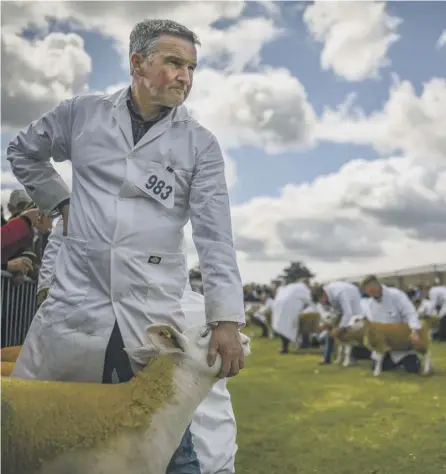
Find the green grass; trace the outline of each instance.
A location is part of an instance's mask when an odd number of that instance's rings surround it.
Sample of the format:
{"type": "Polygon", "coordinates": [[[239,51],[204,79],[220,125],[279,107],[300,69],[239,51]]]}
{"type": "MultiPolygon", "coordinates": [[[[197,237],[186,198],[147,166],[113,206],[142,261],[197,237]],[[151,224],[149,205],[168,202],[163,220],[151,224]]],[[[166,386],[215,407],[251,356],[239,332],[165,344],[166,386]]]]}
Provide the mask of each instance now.
{"type": "Polygon", "coordinates": [[[236,473],[242,474],[446,474],[446,343],[433,343],[433,365],[436,374],[429,376],[407,374],[401,371],[383,373],[378,379],[372,376],[369,361],[359,361],[356,367],[319,366],[320,354],[317,349],[309,349],[283,356],[279,354],[279,341],[255,339],[251,342],[253,353],[246,361],[246,367],[241,374],[230,381],[229,386],[238,423],[238,446],[236,473]]]}

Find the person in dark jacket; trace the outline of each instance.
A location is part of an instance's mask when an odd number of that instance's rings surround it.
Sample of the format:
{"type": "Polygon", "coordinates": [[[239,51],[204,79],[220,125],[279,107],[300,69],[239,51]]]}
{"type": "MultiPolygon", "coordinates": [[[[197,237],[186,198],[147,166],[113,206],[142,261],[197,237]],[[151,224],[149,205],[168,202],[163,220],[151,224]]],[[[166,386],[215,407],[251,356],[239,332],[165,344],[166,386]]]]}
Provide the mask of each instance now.
{"type": "Polygon", "coordinates": [[[34,227],[40,216],[40,211],[37,209],[31,209],[24,212],[19,216],[12,219],[5,223],[1,228],[1,261],[2,265],[8,262],[20,249],[32,246],[34,234],[34,227]]]}

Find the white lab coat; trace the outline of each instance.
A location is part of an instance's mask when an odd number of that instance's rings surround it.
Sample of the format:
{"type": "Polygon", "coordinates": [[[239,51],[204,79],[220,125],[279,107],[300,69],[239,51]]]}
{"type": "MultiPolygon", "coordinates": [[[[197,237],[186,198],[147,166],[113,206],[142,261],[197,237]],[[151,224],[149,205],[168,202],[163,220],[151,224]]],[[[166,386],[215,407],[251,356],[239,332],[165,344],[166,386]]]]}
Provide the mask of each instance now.
{"type": "Polygon", "coordinates": [[[322,287],[327,295],[329,304],[341,318],[339,325],[342,328],[347,327],[352,316],[360,315],[363,313],[363,309],[361,305],[361,294],[359,289],[354,285],[348,282],[339,281],[328,283],[322,287]]]}
{"type": "MultiPolygon", "coordinates": [[[[211,390],[209,394],[196,411],[191,426],[193,441],[201,469],[201,474],[232,474],[235,470],[235,457],[237,450],[236,438],[237,430],[235,418],[232,407],[230,394],[226,386],[226,379],[218,381],[211,390]]],[[[52,280],[55,260],[63,240],[63,223],[61,219],[56,224],[48,240],[39,273],[38,286],[38,291],[49,288],[52,280]]],[[[182,309],[185,316],[185,326],[192,327],[206,324],[203,295],[193,292],[188,281],[181,301],[182,309]]]]}
{"type": "Polygon", "coordinates": [[[360,315],[365,316],[367,317],[369,310],[368,308],[370,304],[371,299],[368,297],[362,297],[360,302],[361,306],[361,311],[360,315]]]}
{"type": "Polygon", "coordinates": [[[446,316],[446,286],[438,286],[432,287],[429,291],[429,299],[432,301],[435,308],[440,308],[438,315],[442,317],[446,316]]]}
{"type": "Polygon", "coordinates": [[[426,316],[426,317],[438,315],[435,307],[434,301],[428,298],[424,298],[421,302],[417,310],[420,316],[426,316]]]}
{"type": "MultiPolygon", "coordinates": [[[[380,302],[374,298],[370,298],[369,304],[367,310],[367,316],[371,321],[381,323],[408,323],[412,330],[421,330],[421,321],[418,313],[406,293],[396,288],[388,287],[382,284],[382,297],[380,302]]],[[[398,363],[407,355],[415,351],[391,351],[390,355],[394,363],[398,363]]],[[[376,353],[372,353],[372,358],[375,358],[376,353]]]]}
{"type": "Polygon", "coordinates": [[[116,319],[126,347],[134,348],[144,344],[145,330],[148,324],[166,322],[180,329],[186,324],[181,302],[188,278],[183,246],[185,225],[191,218],[194,240],[199,256],[204,285],[206,316],[208,322],[227,320],[244,324],[243,290],[233,245],[230,212],[221,151],[214,136],[189,116],[184,106],[177,107],[152,127],[134,147],[129,113],[126,103],[127,88],[108,96],[94,95],[80,96],[66,101],[21,132],[9,145],[6,153],[14,174],[40,209],[50,213],[63,199],[71,198],[68,230],[56,259],[54,276],[49,294],[34,318],[12,375],[24,378],[101,381],[105,349],[116,319]],[[71,196],[67,187],[50,163],[50,156],[56,161],[71,160],[73,172],[71,196]]]}
{"type": "Polygon", "coordinates": [[[298,333],[299,315],[307,305],[311,304],[311,293],[308,287],[302,283],[294,283],[280,287],[277,292],[274,303],[272,315],[272,326],[274,331],[278,334],[294,342],[297,338],[298,333]]]}

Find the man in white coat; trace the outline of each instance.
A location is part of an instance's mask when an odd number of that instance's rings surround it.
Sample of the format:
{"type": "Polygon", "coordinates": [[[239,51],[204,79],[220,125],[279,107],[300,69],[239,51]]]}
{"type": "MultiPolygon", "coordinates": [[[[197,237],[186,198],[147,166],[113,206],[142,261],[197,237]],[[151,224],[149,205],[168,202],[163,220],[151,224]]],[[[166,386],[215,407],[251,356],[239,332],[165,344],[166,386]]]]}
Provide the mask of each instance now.
{"type": "MultiPolygon", "coordinates": [[[[414,343],[419,342],[420,338],[419,332],[421,328],[421,321],[418,313],[406,293],[396,288],[388,287],[380,283],[376,276],[372,275],[365,278],[362,282],[361,287],[365,294],[370,297],[368,311],[365,316],[372,321],[380,323],[408,323],[412,331],[411,338],[414,343]]],[[[418,373],[421,369],[421,364],[417,354],[412,351],[392,351],[384,356],[382,370],[390,370],[402,366],[407,372],[418,373]]],[[[372,359],[375,359],[376,354],[372,354],[372,359]]],[[[374,369],[374,361],[372,361],[372,366],[374,369]]]]}
{"type": "MultiPolygon", "coordinates": [[[[226,386],[226,379],[221,379],[215,384],[206,398],[200,405],[195,413],[190,429],[194,446],[202,474],[233,474],[235,470],[235,458],[237,450],[236,437],[237,431],[234,413],[231,402],[231,398],[226,386]]],[[[53,278],[56,258],[63,241],[63,222],[59,217],[50,235],[43,257],[39,273],[37,293],[39,306],[46,298],[53,278]]],[[[182,329],[206,324],[203,295],[195,293],[188,282],[181,300],[182,309],[185,316],[182,329]]],[[[188,449],[184,439],[179,449],[188,449]]]]}
{"type": "MultiPolygon", "coordinates": [[[[351,283],[342,281],[335,281],[313,289],[313,297],[316,301],[325,306],[330,306],[340,317],[339,327],[341,331],[346,329],[352,317],[363,314],[361,302],[361,293],[358,287],[351,283]]],[[[332,335],[328,333],[325,342],[323,358],[320,364],[330,364],[334,345],[334,341],[332,335]]],[[[356,352],[352,356],[353,359],[359,355],[356,352]]]]}
{"type": "MultiPolygon", "coordinates": [[[[110,95],[85,95],[66,100],[27,127],[8,145],[7,154],[13,173],[45,215],[63,215],[64,239],[56,258],[54,278],[48,295],[34,318],[12,376],[50,380],[72,380],[111,383],[113,373],[117,373],[120,381],[126,381],[133,374],[124,347],[131,349],[144,344],[145,330],[150,323],[169,323],[180,328],[185,320],[181,302],[188,278],[183,246],[185,224],[191,220],[203,278],[207,322],[212,328],[208,364],[214,365],[217,352],[223,357],[219,377],[235,376],[245,366],[238,328],[244,324],[243,290],[233,245],[230,211],[221,150],[214,135],[195,121],[182,104],[190,92],[197,61],[195,34],[180,24],[167,20],[145,20],[135,26],[130,36],[130,58],[131,85],[110,95]],[[72,193],[53,167],[50,158],[58,162],[71,160],[73,173],[72,193]]],[[[189,457],[179,466],[174,456],[168,473],[199,474],[199,469],[188,429],[184,435],[189,457]]]]}
{"type": "Polygon", "coordinates": [[[432,303],[433,307],[440,318],[440,326],[436,337],[440,340],[446,340],[446,286],[437,285],[439,286],[432,286],[429,290],[428,295],[429,299],[432,303]]]}
{"type": "Polygon", "coordinates": [[[292,283],[284,286],[279,287],[275,298],[272,313],[272,327],[274,332],[281,338],[282,344],[282,348],[281,353],[286,355],[289,351],[289,344],[296,341],[298,333],[299,320],[299,316],[306,306],[311,304],[311,293],[308,281],[306,281],[292,283]]]}

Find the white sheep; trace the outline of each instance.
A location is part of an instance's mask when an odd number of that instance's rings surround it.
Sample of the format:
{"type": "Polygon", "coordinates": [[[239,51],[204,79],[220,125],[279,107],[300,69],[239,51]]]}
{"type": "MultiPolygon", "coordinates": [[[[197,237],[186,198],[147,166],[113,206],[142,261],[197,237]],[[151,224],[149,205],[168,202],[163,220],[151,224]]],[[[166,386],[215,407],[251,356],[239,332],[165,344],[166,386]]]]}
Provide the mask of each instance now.
{"type": "MultiPolygon", "coordinates": [[[[6,377],[2,379],[2,466],[4,472],[18,474],[165,474],[168,465],[197,408],[216,382],[221,363],[220,356],[211,368],[207,363],[207,355],[211,333],[207,326],[191,328],[181,333],[170,325],[154,324],[147,328],[149,344],[136,349],[127,350],[133,367],[137,375],[126,383],[110,385],[91,383],[26,380],[6,377]]],[[[249,338],[240,333],[244,354],[250,354],[249,338]]]]}
{"type": "Polygon", "coordinates": [[[363,340],[365,345],[375,352],[376,356],[375,358],[376,362],[373,375],[378,376],[381,374],[383,361],[386,353],[390,351],[403,351],[414,350],[424,356],[424,365],[423,374],[427,374],[431,372],[430,350],[430,332],[428,324],[423,321],[419,336],[419,342],[415,344],[411,341],[410,335],[412,331],[408,323],[384,323],[372,322],[368,318],[361,316],[355,316],[350,320],[349,327],[352,332],[358,331],[359,335],[363,330],[363,340]]]}

